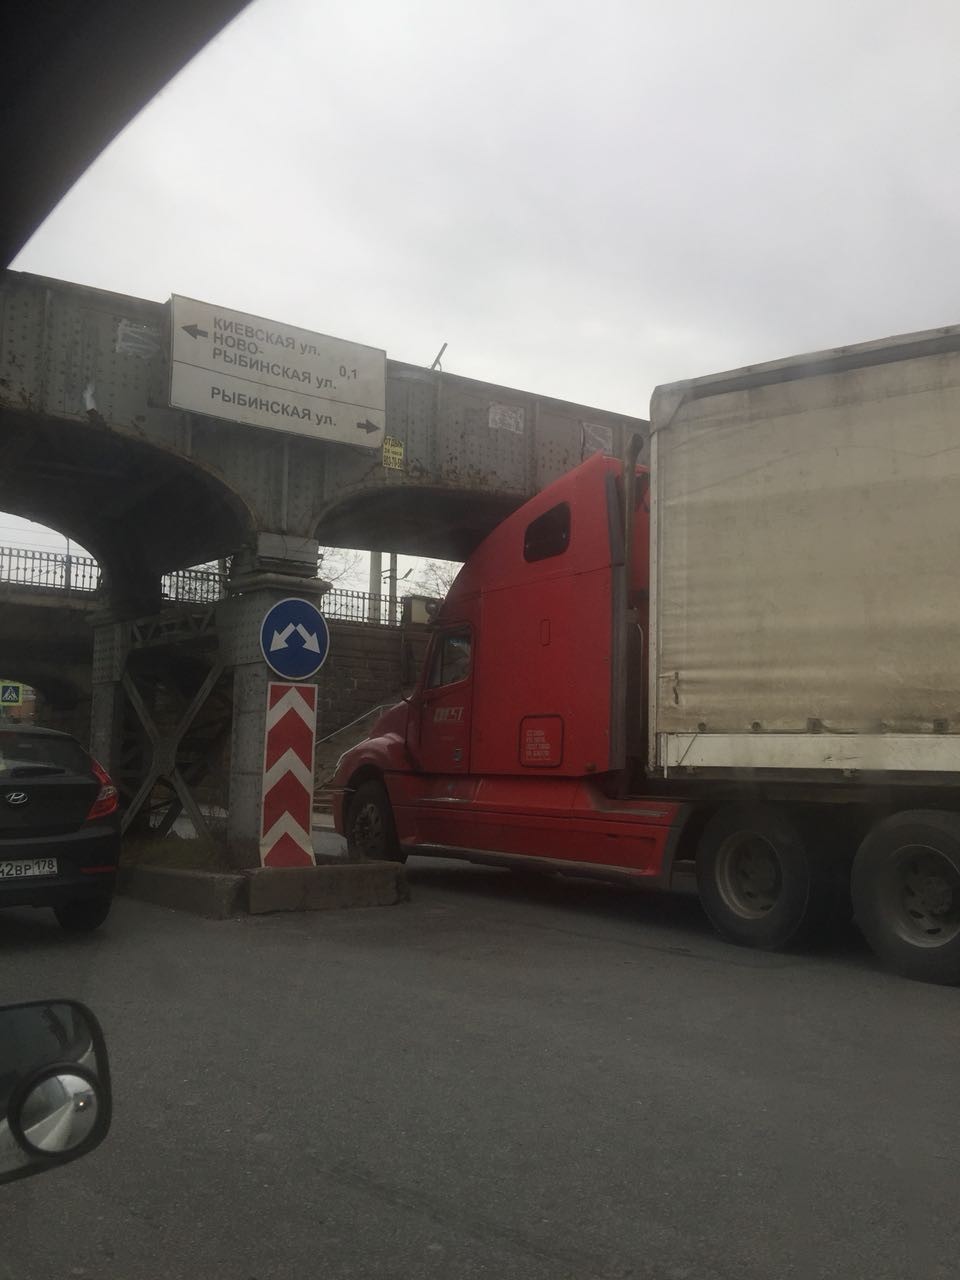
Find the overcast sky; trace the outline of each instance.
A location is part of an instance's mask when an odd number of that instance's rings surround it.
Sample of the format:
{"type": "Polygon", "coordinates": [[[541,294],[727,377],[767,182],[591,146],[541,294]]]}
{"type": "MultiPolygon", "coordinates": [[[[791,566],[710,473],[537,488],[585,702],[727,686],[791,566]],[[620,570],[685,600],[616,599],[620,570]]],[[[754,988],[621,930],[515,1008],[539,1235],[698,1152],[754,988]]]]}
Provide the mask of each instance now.
{"type": "Polygon", "coordinates": [[[801,6],[769,0],[571,0],[462,3],[458,0],[257,0],[160,95],[99,159],[22,252],[14,267],[164,301],[173,291],[380,347],[395,358],[428,364],[446,340],[446,370],[644,417],[655,384],[784,355],[960,321],[960,165],[960,6],[947,0],[809,0],[801,6]]]}

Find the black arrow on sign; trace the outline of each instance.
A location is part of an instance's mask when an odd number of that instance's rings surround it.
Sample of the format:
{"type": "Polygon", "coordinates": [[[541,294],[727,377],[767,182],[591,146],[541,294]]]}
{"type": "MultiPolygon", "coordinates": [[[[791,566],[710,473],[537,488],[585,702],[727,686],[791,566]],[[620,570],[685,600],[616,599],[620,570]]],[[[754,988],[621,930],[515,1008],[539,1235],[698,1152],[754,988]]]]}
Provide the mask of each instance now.
{"type": "Polygon", "coordinates": [[[193,324],[181,326],[183,330],[194,339],[198,339],[200,337],[209,337],[208,330],[200,329],[196,323],[193,324]]]}
{"type": "Polygon", "coordinates": [[[356,423],[356,428],[369,434],[379,430],[378,426],[366,419],[365,421],[356,423]]]}

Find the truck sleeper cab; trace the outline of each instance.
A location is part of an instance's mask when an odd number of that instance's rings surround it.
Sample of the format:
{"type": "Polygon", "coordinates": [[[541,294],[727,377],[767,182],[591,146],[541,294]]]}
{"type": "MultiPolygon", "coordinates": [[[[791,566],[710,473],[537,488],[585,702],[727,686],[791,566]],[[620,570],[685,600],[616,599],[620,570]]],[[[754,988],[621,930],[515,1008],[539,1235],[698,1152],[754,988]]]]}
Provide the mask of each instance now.
{"type": "MultiPolygon", "coordinates": [[[[671,883],[673,854],[689,805],[668,795],[633,799],[623,793],[628,713],[643,719],[643,680],[623,679],[628,604],[636,615],[631,624],[640,652],[646,620],[647,521],[634,519],[634,584],[627,594],[620,579],[627,570],[624,541],[622,463],[597,455],[503,521],[466,564],[440,610],[419,686],[411,700],[387,711],[366,740],[343,757],[336,776],[335,821],[354,847],[371,856],[460,852],[474,860],[517,865],[548,864],[568,871],[639,880],[664,888],[671,883]]],[[[637,500],[641,514],[646,488],[643,472],[637,500]]]]}

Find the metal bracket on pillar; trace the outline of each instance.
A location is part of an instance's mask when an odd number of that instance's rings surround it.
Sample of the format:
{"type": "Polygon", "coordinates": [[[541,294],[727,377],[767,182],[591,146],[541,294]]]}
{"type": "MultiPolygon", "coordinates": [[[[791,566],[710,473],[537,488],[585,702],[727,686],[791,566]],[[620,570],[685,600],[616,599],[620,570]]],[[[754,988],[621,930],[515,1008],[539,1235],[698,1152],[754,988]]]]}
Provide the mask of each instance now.
{"type": "Polygon", "coordinates": [[[152,751],[151,764],[134,797],[122,818],[122,831],[126,831],[147,800],[157,782],[164,778],[172,787],[176,795],[157,832],[159,836],[166,835],[181,812],[186,811],[198,836],[209,836],[207,824],[177,764],[177,751],[188,729],[216,686],[225,669],[225,664],[218,658],[193,697],[178,724],[169,735],[162,735],[128,670],[123,675],[122,686],[151,743],[152,751]]]}

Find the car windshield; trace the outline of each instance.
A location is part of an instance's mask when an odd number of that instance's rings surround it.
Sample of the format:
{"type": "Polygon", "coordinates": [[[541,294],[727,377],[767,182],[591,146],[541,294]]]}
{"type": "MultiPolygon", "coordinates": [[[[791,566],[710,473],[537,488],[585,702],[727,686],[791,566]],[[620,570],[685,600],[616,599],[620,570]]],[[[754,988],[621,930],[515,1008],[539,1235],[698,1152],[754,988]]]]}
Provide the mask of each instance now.
{"type": "Polygon", "coordinates": [[[104,1025],[113,1108],[98,1107],[88,1070],[101,1046],[61,1053],[52,1024],[33,1045],[0,1044],[0,1150],[17,1155],[17,1178],[0,1187],[0,1280],[954,1280],[958,1267],[960,996],[960,388],[960,4],[946,0],[207,0],[24,0],[4,6],[0,56],[0,1003],[81,1001],[104,1025]],[[113,1118],[107,1140],[63,1165],[70,1142],[113,1118]]]}

